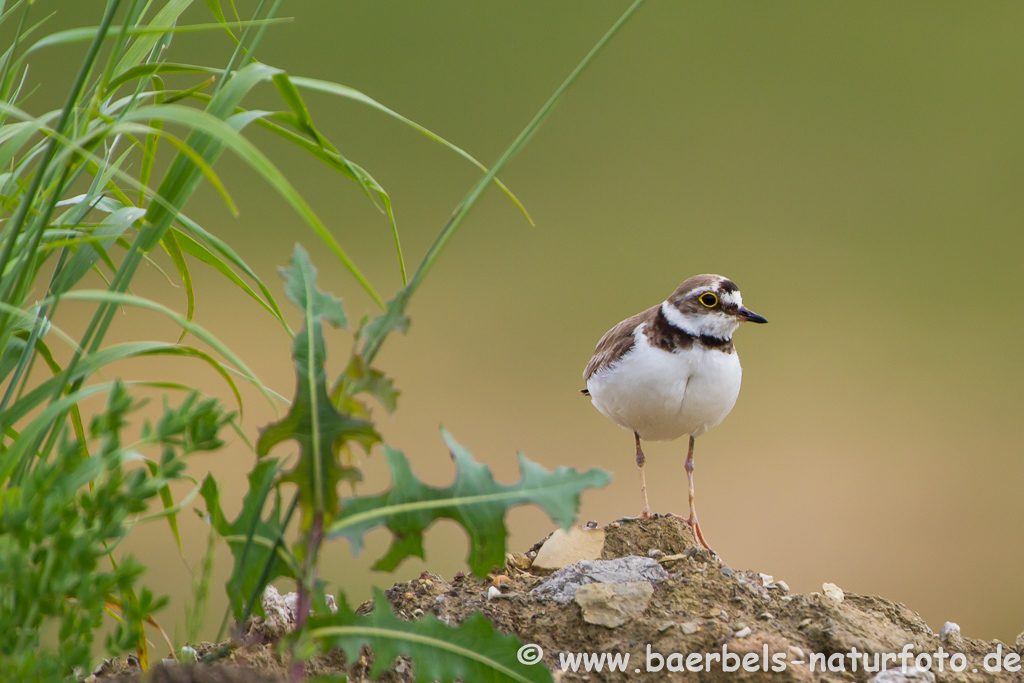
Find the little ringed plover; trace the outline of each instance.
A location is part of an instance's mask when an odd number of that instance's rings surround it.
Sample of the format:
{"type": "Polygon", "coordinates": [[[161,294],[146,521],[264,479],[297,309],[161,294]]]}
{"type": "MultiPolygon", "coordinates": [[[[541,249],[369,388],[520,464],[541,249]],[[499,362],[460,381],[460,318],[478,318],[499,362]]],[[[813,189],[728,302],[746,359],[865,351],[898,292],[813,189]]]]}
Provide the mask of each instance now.
{"type": "Polygon", "coordinates": [[[734,406],[740,389],[742,369],[731,337],[741,322],[767,323],[766,319],[744,307],[739,289],[732,281],[719,275],[705,274],[688,278],[665,301],[621,322],[603,336],[584,372],[587,388],[581,392],[590,396],[595,407],[605,416],[634,433],[643,504],[641,518],[651,517],[644,474],[645,459],[640,440],[666,441],[689,435],[689,447],[685,466],[689,491],[689,517],[685,519],[700,544],[710,550],[698,523],[694,504],[693,461],[694,440],[722,421],[734,406]]]}

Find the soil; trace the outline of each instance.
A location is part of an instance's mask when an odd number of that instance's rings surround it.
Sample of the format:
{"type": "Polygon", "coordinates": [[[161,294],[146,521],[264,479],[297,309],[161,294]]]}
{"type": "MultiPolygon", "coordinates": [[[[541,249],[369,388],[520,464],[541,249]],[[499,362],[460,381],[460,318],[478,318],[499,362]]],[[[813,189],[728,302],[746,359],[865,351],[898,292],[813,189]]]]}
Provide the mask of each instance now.
{"type": "MultiPolygon", "coordinates": [[[[556,681],[764,681],[791,682],[822,681],[927,682],[1024,681],[1024,673],[987,673],[984,657],[1000,649],[1004,663],[1013,666],[1013,656],[1024,653],[1024,634],[1013,644],[962,638],[958,629],[938,636],[917,614],[901,604],[878,597],[848,594],[827,583],[821,593],[789,594],[787,586],[755,571],[726,568],[715,555],[697,547],[687,525],[671,517],[646,520],[620,520],[606,527],[602,559],[608,560],[632,555],[655,558],[668,572],[668,578],[654,584],[653,594],[642,613],[613,628],[588,622],[576,601],[561,604],[529,595],[550,573],[532,569],[531,562],[543,541],[524,554],[509,555],[505,569],[485,579],[459,575],[450,581],[426,572],[414,581],[394,585],[386,594],[398,616],[410,619],[429,612],[454,625],[481,611],[499,630],[540,646],[556,681]],[[930,672],[900,672],[900,660],[889,660],[882,675],[864,669],[864,659],[858,659],[855,672],[849,652],[869,653],[867,664],[875,668],[875,654],[900,653],[908,643],[914,645],[908,665],[921,653],[962,653],[967,668],[959,672],[950,669],[960,662],[945,658],[941,672],[933,659],[930,672]],[[630,653],[626,672],[560,671],[559,653],[630,653]],[[723,671],[723,659],[712,660],[710,672],[670,672],[682,665],[693,668],[693,653],[722,655],[723,648],[739,657],[728,663],[744,662],[738,671],[723,671]],[[821,662],[811,672],[812,653],[824,657],[825,669],[821,662]],[[771,671],[779,661],[771,656],[786,657],[784,671],[771,671]],[[500,584],[500,597],[489,589],[500,584]]],[[[271,643],[235,647],[215,666],[156,665],[145,680],[162,683],[285,682],[287,670],[271,643]]],[[[365,651],[357,662],[347,663],[339,651],[306,663],[306,674],[345,673],[350,681],[367,681],[373,654],[365,651]]],[[[96,680],[140,680],[139,669],[114,660],[95,672],[96,680]]],[[[397,660],[379,680],[385,683],[409,683],[415,680],[410,661],[397,660]]],[[[215,649],[210,643],[196,646],[200,656],[215,649]]]]}

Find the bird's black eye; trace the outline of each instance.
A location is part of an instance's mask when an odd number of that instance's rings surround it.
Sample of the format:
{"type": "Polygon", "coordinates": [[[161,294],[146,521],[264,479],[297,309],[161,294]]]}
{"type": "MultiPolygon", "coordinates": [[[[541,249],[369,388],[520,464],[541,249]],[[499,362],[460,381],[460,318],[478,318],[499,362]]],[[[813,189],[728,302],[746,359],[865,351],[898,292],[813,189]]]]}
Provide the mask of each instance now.
{"type": "Polygon", "coordinates": [[[705,307],[712,308],[718,304],[718,297],[714,293],[710,292],[706,292],[699,297],[699,300],[705,307]]]}

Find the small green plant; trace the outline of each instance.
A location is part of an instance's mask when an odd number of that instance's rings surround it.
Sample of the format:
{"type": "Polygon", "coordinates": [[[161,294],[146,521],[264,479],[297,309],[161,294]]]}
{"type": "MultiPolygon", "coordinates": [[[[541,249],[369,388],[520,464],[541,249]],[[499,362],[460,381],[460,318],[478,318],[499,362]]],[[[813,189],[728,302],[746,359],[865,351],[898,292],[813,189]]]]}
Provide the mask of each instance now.
{"type": "Polygon", "coordinates": [[[222,445],[218,433],[230,418],[214,400],[201,400],[193,393],[177,408],[167,407],[155,425],[144,424],[140,438],[134,443],[122,443],[128,416],[141,405],[134,401],[123,384],[115,383],[109,390],[106,409],[91,420],[88,444],[63,434],[50,459],[38,462],[17,484],[0,491],[0,627],[0,677],[4,680],[52,680],[62,678],[75,668],[87,667],[91,659],[94,631],[102,625],[106,612],[118,613],[117,626],[106,642],[107,652],[120,653],[135,646],[143,636],[144,620],[167,602],[144,588],[136,594],[135,586],[144,568],[129,555],[110,567],[105,567],[113,549],[125,538],[137,517],[158,501],[171,483],[186,479],[186,457],[194,452],[215,450],[222,445]],[[148,461],[148,467],[129,467],[145,450],[157,449],[160,457],[148,461]],[[40,648],[42,635],[59,638],[60,648],[40,648]]]}

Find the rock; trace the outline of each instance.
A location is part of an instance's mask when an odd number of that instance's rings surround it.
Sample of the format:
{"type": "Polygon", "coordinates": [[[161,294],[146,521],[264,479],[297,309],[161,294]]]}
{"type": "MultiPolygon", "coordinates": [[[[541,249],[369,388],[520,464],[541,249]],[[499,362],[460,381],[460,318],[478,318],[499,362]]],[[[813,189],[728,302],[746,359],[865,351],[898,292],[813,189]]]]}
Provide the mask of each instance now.
{"type": "Polygon", "coordinates": [[[940,640],[949,646],[962,647],[963,643],[960,626],[954,622],[947,621],[943,625],[939,633],[940,640]]]}
{"type": "Polygon", "coordinates": [[[1024,632],[1022,632],[1016,636],[1015,641],[1015,645],[1018,652],[1024,653],[1024,632]]]}
{"type": "Polygon", "coordinates": [[[581,586],[575,591],[575,601],[581,606],[584,621],[609,628],[614,628],[622,625],[645,610],[653,594],[653,585],[646,581],[624,583],[594,583],[581,586]]]}
{"type": "Polygon", "coordinates": [[[744,627],[735,632],[734,635],[737,638],[744,638],[752,633],[752,629],[748,626],[744,626],[744,627]]]}
{"type": "Polygon", "coordinates": [[[781,580],[775,582],[775,586],[780,589],[784,593],[789,593],[790,588],[786,582],[781,580]]]}
{"type": "Polygon", "coordinates": [[[763,612],[758,615],[758,619],[768,621],[774,619],[774,615],[769,612],[763,612]]]}
{"type": "Polygon", "coordinates": [[[494,576],[492,580],[492,584],[499,587],[506,584],[511,583],[511,578],[506,575],[500,574],[494,576]]]}
{"type": "Polygon", "coordinates": [[[493,585],[488,588],[487,595],[487,600],[489,601],[496,597],[500,597],[502,595],[500,589],[496,586],[493,585]]]}
{"type": "Polygon", "coordinates": [[[680,624],[680,629],[684,635],[692,635],[696,633],[700,630],[700,624],[695,621],[683,622],[685,623],[680,624]]]}
{"type": "Polygon", "coordinates": [[[582,586],[595,583],[626,583],[639,582],[656,583],[666,579],[670,576],[653,558],[631,556],[610,560],[581,561],[558,570],[529,593],[541,599],[551,600],[561,603],[569,603],[574,599],[577,589],[582,586]]]}
{"type": "Polygon", "coordinates": [[[762,584],[765,588],[772,588],[776,587],[773,576],[763,573],[759,573],[762,584]]]}
{"type": "Polygon", "coordinates": [[[724,577],[729,578],[733,577],[734,571],[729,567],[722,567],[719,571],[724,577]]]}
{"type": "Polygon", "coordinates": [[[578,526],[574,526],[567,532],[559,528],[545,541],[532,562],[532,568],[544,570],[556,570],[583,560],[595,560],[599,558],[603,549],[605,541],[605,532],[603,528],[595,529],[585,529],[578,526]]]}
{"type": "Polygon", "coordinates": [[[832,583],[824,583],[822,587],[823,593],[825,597],[838,603],[843,602],[845,595],[842,589],[832,583]]]}
{"type": "Polygon", "coordinates": [[[506,567],[522,571],[526,571],[530,569],[532,565],[532,560],[524,554],[520,553],[506,553],[506,567]]]}
{"type": "Polygon", "coordinates": [[[936,679],[934,674],[930,671],[913,666],[908,666],[905,671],[900,667],[885,670],[880,672],[871,678],[868,683],[934,683],[936,679]]]}

